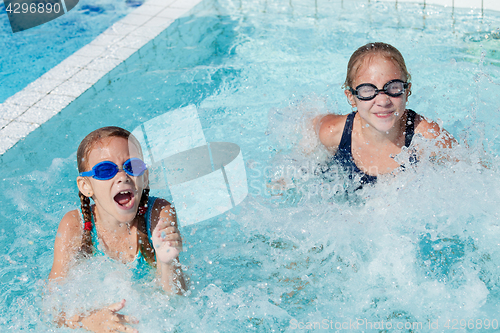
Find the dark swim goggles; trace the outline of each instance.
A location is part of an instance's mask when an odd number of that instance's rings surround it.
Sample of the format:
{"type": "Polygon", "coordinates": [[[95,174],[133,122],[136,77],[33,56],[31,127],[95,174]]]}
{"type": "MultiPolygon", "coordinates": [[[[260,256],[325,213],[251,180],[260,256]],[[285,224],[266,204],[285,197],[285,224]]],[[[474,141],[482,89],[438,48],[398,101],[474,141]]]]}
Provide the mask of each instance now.
{"type": "MultiPolygon", "coordinates": [[[[90,171],[85,172],[81,172],[79,175],[83,177],[92,177],[98,180],[108,180],[113,178],[120,170],[118,166],[114,163],[110,161],[102,161],[94,166],[90,171]]],[[[147,170],[147,166],[141,159],[137,158],[131,158],[123,163],[123,169],[128,175],[136,177],[141,176],[147,170]]]]}
{"type": "Polygon", "coordinates": [[[366,101],[371,100],[376,97],[379,93],[383,92],[387,95],[391,97],[397,97],[402,95],[408,87],[408,83],[398,79],[388,81],[380,91],[376,86],[370,83],[365,83],[360,85],[356,87],[356,89],[349,88],[352,94],[356,96],[358,99],[366,101]]]}

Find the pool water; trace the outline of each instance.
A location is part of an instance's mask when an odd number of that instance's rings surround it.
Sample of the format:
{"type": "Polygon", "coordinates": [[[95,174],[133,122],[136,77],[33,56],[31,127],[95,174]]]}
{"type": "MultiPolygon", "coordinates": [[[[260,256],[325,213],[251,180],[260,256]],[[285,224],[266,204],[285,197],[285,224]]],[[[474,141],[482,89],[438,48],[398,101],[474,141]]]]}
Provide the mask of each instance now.
{"type": "MultiPolygon", "coordinates": [[[[497,205],[500,199],[498,112],[500,102],[498,44],[499,13],[407,4],[325,1],[287,1],[265,2],[220,0],[202,2],[188,16],[181,18],[62,111],[0,157],[1,179],[0,284],[0,331],[70,331],[50,324],[51,306],[64,307],[69,313],[84,311],[125,298],[129,301],[123,312],[138,317],[140,332],[234,332],[306,331],[325,323],[333,331],[344,323],[360,323],[353,331],[440,332],[454,326],[460,331],[498,328],[500,289],[500,226],[497,205]],[[181,259],[191,283],[188,297],[165,296],[152,281],[135,281],[122,265],[112,265],[97,258],[80,264],[56,294],[56,300],[45,297],[45,280],[51,268],[54,236],[63,213],[78,206],[75,151],[82,138],[95,128],[114,124],[130,130],[162,113],[191,104],[196,104],[207,141],[234,142],[240,146],[247,168],[249,195],[237,208],[204,222],[181,228],[185,244],[181,259]],[[351,111],[341,88],[348,58],[356,48],[370,41],[383,41],[395,45],[404,55],[412,76],[413,90],[408,107],[439,122],[462,143],[450,153],[452,161],[431,162],[423,157],[418,165],[398,175],[382,177],[376,186],[344,192],[344,176],[335,174],[327,181],[315,171],[328,159],[310,129],[309,118],[327,112],[347,113],[351,111]],[[466,329],[461,320],[475,324],[466,329]]],[[[425,140],[415,136],[414,144],[433,150],[425,140]]],[[[405,151],[396,158],[407,163],[409,155],[405,151]]]]}
{"type": "Polygon", "coordinates": [[[64,15],[54,20],[28,30],[16,33],[12,32],[4,3],[0,3],[0,43],[2,47],[0,51],[0,87],[0,103],[24,88],[66,58],[91,41],[110,26],[142,3],[144,1],[125,1],[94,0],[90,1],[81,1],[71,10],[64,15]]]}

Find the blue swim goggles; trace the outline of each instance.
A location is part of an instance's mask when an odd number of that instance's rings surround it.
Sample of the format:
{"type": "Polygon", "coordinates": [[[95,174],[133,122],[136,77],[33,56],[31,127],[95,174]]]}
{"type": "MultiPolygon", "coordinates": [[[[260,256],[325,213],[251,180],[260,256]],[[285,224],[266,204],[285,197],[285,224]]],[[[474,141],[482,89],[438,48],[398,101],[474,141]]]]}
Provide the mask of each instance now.
{"type": "MultiPolygon", "coordinates": [[[[98,180],[108,180],[114,178],[116,174],[120,171],[119,167],[114,163],[110,161],[102,161],[94,166],[90,171],[85,172],[81,172],[79,175],[83,177],[92,177],[98,180]]],[[[137,158],[131,158],[123,163],[123,169],[128,175],[136,177],[141,176],[147,170],[147,166],[141,159],[137,158]]]]}

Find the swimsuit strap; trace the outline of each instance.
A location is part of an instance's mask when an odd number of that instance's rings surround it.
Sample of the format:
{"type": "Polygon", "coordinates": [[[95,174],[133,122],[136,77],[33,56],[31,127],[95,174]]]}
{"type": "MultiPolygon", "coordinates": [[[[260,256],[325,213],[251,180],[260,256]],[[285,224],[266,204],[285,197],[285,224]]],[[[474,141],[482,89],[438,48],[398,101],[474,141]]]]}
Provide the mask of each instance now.
{"type": "Polygon", "coordinates": [[[405,132],[405,146],[408,147],[410,146],[412,139],[414,135],[415,126],[415,122],[416,112],[408,108],[407,112],[407,116],[405,132]]]}
{"type": "Polygon", "coordinates": [[[145,213],[146,230],[147,228],[148,237],[152,245],[152,238],[151,221],[152,209],[154,205],[157,198],[158,197],[155,197],[149,196],[147,206],[148,204],[146,215],[145,213]]]}
{"type": "Polygon", "coordinates": [[[351,148],[351,139],[353,126],[354,118],[356,114],[356,112],[351,112],[347,117],[343,131],[343,132],[340,143],[338,147],[339,150],[344,150],[350,154],[348,155],[352,155],[351,148]]]}
{"type": "Polygon", "coordinates": [[[352,170],[348,177],[353,180],[353,173],[358,174],[360,178],[359,181],[361,184],[374,183],[378,177],[365,174],[358,168],[354,161],[352,154],[352,134],[354,119],[357,112],[353,112],[347,116],[343,132],[339,146],[334,158],[336,160],[347,170],[352,170]]]}
{"type": "MultiPolygon", "coordinates": [[[[342,149],[348,152],[352,155],[351,143],[352,141],[352,133],[354,118],[357,112],[351,112],[347,117],[338,149],[342,149]]],[[[414,136],[416,112],[408,108],[407,112],[407,116],[405,132],[405,146],[408,147],[410,146],[413,136],[414,136]]]]}

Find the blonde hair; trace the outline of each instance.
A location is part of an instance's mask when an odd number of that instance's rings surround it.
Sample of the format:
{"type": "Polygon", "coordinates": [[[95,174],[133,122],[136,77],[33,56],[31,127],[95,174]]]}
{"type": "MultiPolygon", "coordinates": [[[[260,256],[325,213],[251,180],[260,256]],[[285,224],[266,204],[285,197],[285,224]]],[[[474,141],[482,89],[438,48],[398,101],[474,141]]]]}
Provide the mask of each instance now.
{"type": "MultiPolygon", "coordinates": [[[[407,69],[403,56],[396,48],[388,44],[380,42],[373,43],[369,43],[358,48],[351,56],[348,63],[346,79],[342,87],[343,89],[354,88],[352,85],[357,73],[363,62],[368,56],[380,55],[392,61],[398,65],[405,79],[404,81],[408,82],[411,80],[411,76],[407,69]]],[[[410,90],[408,96],[412,93],[410,90]]]]}
{"type": "MultiPolygon", "coordinates": [[[[130,132],[122,128],[113,126],[110,126],[97,129],[86,136],[79,145],[77,152],[77,163],[79,172],[87,171],[89,167],[87,162],[90,153],[96,144],[107,138],[118,137],[126,139],[130,141],[140,149],[141,149],[139,142],[130,132]]],[[[136,217],[138,220],[137,232],[139,237],[139,241],[141,252],[148,263],[154,266],[155,262],[155,254],[154,249],[149,240],[147,232],[145,217],[144,215],[137,213],[136,217]]],[[[92,221],[92,209],[90,203],[90,198],[79,191],[79,195],[81,203],[81,209],[84,220],[87,223],[92,221]]],[[[91,231],[85,228],[83,234],[81,252],[86,255],[91,255],[93,252],[93,245],[91,231]]],[[[149,194],[149,189],[144,189],[140,201],[139,207],[146,207],[148,202],[149,194]]]]}

